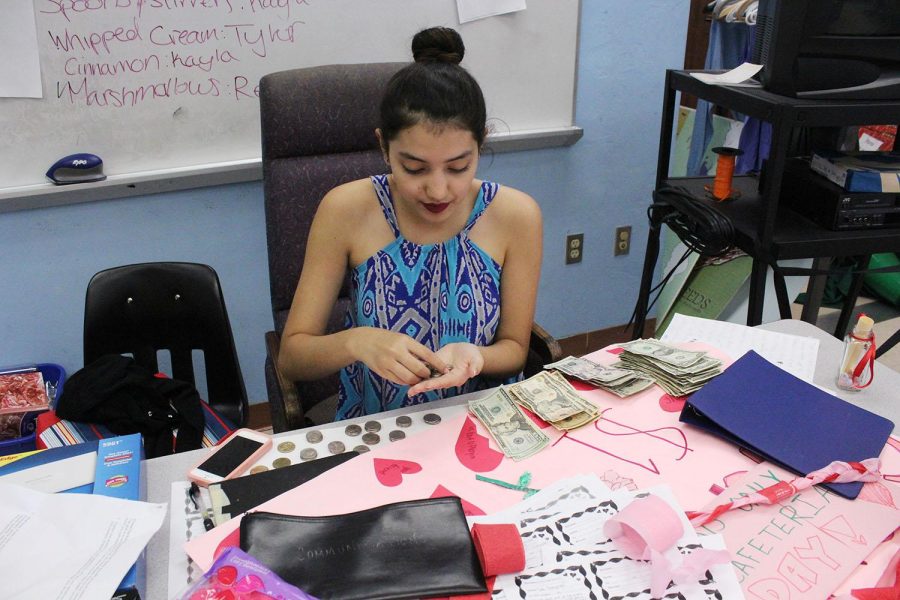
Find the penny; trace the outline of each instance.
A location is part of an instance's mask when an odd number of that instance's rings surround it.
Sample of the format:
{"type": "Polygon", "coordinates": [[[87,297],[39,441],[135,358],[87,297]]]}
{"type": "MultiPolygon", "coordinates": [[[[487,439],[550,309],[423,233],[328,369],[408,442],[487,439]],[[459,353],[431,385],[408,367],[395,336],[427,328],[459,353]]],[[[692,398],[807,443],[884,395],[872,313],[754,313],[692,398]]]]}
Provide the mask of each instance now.
{"type": "Polygon", "coordinates": [[[251,474],[255,474],[267,471],[268,467],[264,465],[259,465],[252,467],[249,472],[251,474]]]}
{"type": "Polygon", "coordinates": [[[289,453],[293,451],[296,447],[294,443],[290,441],[286,441],[278,444],[277,448],[279,452],[285,453],[289,453]]]}
{"type": "Polygon", "coordinates": [[[378,432],[381,428],[381,424],[377,421],[372,420],[365,423],[364,427],[367,432],[378,432]]]}
{"type": "Polygon", "coordinates": [[[274,460],[272,464],[275,469],[285,467],[291,465],[291,460],[286,457],[281,457],[274,460]]]}
{"type": "Polygon", "coordinates": [[[362,429],[359,425],[356,424],[346,425],[345,434],[348,436],[353,437],[357,436],[361,433],[362,429]]]}
{"type": "Polygon", "coordinates": [[[361,454],[370,451],[369,447],[364,445],[355,446],[353,450],[361,454]]]}
{"type": "Polygon", "coordinates": [[[318,430],[314,430],[306,433],[306,438],[309,443],[317,443],[322,441],[323,437],[322,433],[318,430]]]}
{"type": "Polygon", "coordinates": [[[328,443],[328,450],[333,454],[340,454],[345,452],[345,446],[343,442],[339,441],[333,441],[328,443]]]}
{"type": "Polygon", "coordinates": [[[398,430],[394,430],[389,433],[389,437],[390,441],[397,441],[405,438],[406,436],[405,432],[398,430]]]}
{"type": "Polygon", "coordinates": [[[362,435],[362,441],[368,445],[372,445],[376,444],[380,442],[380,437],[378,434],[371,432],[362,435]]]}
{"type": "Polygon", "coordinates": [[[306,460],[311,460],[317,458],[318,453],[315,449],[311,448],[304,448],[300,453],[301,459],[306,460]]]}
{"type": "Polygon", "coordinates": [[[435,413],[428,413],[424,415],[423,419],[425,423],[433,425],[441,423],[441,416],[435,413]]]}
{"type": "Polygon", "coordinates": [[[412,418],[407,415],[402,415],[397,417],[395,422],[398,427],[404,428],[409,427],[412,423],[412,418]]]}

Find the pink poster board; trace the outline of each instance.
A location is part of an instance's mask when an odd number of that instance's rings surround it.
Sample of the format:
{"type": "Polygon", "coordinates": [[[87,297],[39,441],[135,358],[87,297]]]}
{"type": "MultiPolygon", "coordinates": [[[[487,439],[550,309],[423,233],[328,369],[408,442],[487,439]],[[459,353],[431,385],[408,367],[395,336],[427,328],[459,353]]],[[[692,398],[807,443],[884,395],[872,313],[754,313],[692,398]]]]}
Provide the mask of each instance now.
{"type": "MultiPolygon", "coordinates": [[[[492,513],[521,501],[524,493],[475,479],[477,475],[515,484],[524,473],[531,473],[530,487],[538,489],[564,477],[593,472],[612,488],[640,489],[667,483],[685,510],[701,509],[730,483],[756,466],[755,460],[720,439],[677,421],[683,400],[671,397],[655,386],[624,400],[604,391],[575,383],[583,397],[597,404],[603,414],[601,420],[565,435],[548,426],[542,430],[553,440],[551,446],[527,460],[515,462],[503,456],[480,424],[467,415],[465,407],[428,431],[362,455],[258,507],[259,510],[298,515],[324,515],[346,513],[388,503],[429,497],[449,492],[459,496],[473,514],[492,513]]],[[[218,548],[237,543],[238,517],[185,544],[186,552],[204,569],[209,567],[218,548]]],[[[616,347],[611,347],[588,356],[601,364],[615,361],[616,347]]],[[[900,453],[892,446],[890,469],[900,481],[900,453]]]]}
{"type": "MultiPolygon", "coordinates": [[[[753,505],[725,513],[718,519],[698,529],[699,534],[720,534],[725,538],[739,582],[747,598],[761,600],[787,600],[791,598],[827,598],[900,524],[900,511],[895,506],[896,484],[876,482],[868,485],[866,500],[852,501],[843,498],[820,486],[815,486],[775,505],[753,505]],[[876,496],[870,493],[881,487],[876,496]]],[[[794,479],[795,475],[766,462],[757,466],[712,503],[719,504],[757,491],[781,481],[794,479]]]]}

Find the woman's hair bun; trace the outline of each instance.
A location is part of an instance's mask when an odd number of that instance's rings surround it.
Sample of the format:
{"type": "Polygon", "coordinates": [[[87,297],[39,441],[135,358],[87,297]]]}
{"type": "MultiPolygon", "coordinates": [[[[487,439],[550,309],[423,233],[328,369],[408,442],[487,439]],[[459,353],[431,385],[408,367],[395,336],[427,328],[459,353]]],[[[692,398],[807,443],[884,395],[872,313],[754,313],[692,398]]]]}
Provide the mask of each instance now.
{"type": "Polygon", "coordinates": [[[420,63],[429,63],[438,62],[458,64],[462,61],[465,51],[463,40],[457,31],[451,28],[441,27],[434,27],[420,31],[414,37],[412,43],[412,51],[415,62],[420,63]]]}

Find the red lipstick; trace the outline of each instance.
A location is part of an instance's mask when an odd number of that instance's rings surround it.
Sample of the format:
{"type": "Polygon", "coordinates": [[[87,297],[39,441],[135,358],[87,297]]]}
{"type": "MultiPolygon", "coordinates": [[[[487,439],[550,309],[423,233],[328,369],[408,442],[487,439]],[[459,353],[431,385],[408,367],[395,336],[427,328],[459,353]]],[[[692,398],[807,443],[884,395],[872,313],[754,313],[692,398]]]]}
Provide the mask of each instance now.
{"type": "Polygon", "coordinates": [[[440,213],[444,211],[450,204],[449,202],[447,203],[432,204],[428,203],[424,204],[427,210],[433,213],[440,213]]]}

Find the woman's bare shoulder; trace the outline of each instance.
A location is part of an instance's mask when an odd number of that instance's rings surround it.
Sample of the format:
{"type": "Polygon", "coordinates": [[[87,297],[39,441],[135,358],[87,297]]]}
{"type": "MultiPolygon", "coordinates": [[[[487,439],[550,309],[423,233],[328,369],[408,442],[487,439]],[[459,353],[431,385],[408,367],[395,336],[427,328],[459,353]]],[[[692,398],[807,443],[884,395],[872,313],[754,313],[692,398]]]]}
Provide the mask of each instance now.
{"type": "Polygon", "coordinates": [[[541,211],[537,202],[528,194],[517,189],[501,185],[498,189],[497,194],[490,206],[498,219],[514,228],[520,227],[524,224],[541,222],[541,211]]]}

